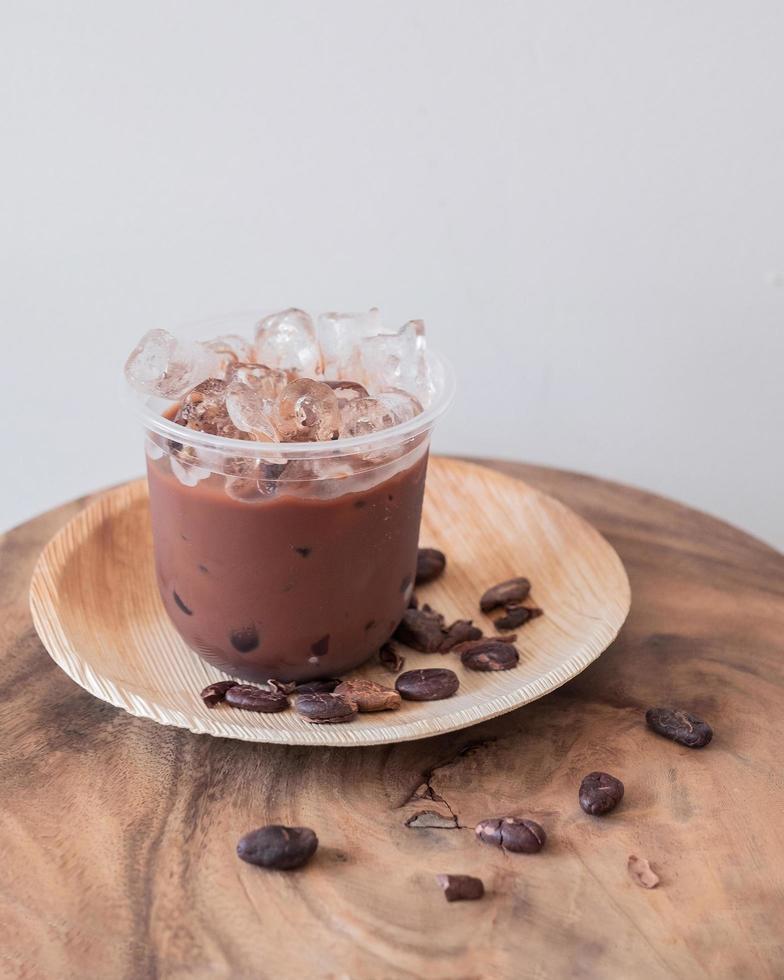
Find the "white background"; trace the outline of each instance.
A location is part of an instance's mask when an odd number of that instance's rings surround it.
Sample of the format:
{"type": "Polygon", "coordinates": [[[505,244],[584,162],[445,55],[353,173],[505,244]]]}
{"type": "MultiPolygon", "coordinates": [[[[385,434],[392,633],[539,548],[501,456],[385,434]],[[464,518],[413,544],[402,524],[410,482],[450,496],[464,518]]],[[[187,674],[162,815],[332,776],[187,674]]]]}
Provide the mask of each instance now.
{"type": "Polygon", "coordinates": [[[3,145],[0,155],[0,317],[3,377],[1,523],[5,528],[65,499],[142,472],[142,446],[117,399],[117,378],[126,353],[144,330],[235,309],[296,305],[313,309],[382,307],[392,324],[424,316],[432,342],[451,356],[460,376],[460,399],[438,433],[438,449],[550,463],[641,485],[714,512],[784,547],[782,442],[784,345],[784,8],[778,0],[722,2],[499,2],[332,0],[328,2],[2,2],[0,6],[0,91],[3,145]]]}

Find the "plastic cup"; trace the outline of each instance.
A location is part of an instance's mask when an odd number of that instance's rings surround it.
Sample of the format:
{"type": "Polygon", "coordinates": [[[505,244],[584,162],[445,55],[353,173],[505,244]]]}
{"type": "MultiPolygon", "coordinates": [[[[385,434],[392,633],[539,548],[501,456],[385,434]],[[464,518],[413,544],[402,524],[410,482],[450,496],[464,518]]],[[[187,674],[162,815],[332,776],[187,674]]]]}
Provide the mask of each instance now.
{"type": "MultiPolygon", "coordinates": [[[[426,411],[409,422],[371,435],[318,443],[266,443],[229,439],[191,430],[170,421],[172,403],[132,393],[131,402],[144,427],[156,576],[163,605],[179,635],[202,658],[233,675],[254,680],[301,680],[338,675],[363,663],[390,637],[409,602],[414,583],[421,512],[431,432],[453,396],[453,375],[447,363],[434,353],[427,354],[435,390],[426,411]]],[[[196,340],[234,332],[248,337],[261,314],[252,313],[203,322],[176,332],[196,340]]]]}

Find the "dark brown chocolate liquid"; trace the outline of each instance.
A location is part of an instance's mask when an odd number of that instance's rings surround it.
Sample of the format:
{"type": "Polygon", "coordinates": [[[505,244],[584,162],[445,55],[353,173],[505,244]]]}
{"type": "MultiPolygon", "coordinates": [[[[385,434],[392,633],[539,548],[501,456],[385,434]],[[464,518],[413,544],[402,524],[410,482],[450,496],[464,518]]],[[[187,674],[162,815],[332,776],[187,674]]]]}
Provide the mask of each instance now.
{"type": "Polygon", "coordinates": [[[222,477],[213,476],[194,487],[183,486],[170,471],[168,458],[147,462],[158,585],[168,614],[186,643],[208,661],[232,674],[251,679],[301,680],[341,674],[364,661],[392,634],[405,609],[413,583],[427,461],[427,455],[374,487],[328,499],[308,499],[283,493],[249,504],[227,496],[222,477]]]}

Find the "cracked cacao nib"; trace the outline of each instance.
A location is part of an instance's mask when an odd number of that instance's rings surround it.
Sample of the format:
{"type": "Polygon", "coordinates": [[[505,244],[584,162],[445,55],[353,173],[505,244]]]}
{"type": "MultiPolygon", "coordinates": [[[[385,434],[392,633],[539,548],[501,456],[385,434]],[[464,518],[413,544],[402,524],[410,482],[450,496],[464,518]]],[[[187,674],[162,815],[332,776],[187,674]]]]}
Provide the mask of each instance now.
{"type": "Polygon", "coordinates": [[[442,639],[440,647],[440,652],[445,653],[450,651],[456,646],[461,643],[474,640],[479,640],[482,636],[482,630],[474,625],[471,620],[457,620],[448,627],[442,639]]]}
{"type": "Polygon", "coordinates": [[[462,655],[464,653],[490,642],[508,644],[512,644],[518,639],[516,634],[501,636],[495,636],[483,637],[479,639],[467,641],[457,644],[450,652],[462,655]]]}
{"type": "Polygon", "coordinates": [[[652,707],[646,713],[646,721],[649,727],[658,733],[682,745],[692,748],[700,748],[705,746],[711,741],[713,734],[712,727],[695,716],[683,710],[660,707],[652,707]]]}
{"type": "Polygon", "coordinates": [[[332,693],[341,682],[341,678],[324,678],[300,683],[295,686],[295,694],[301,694],[324,693],[332,693]]]}
{"type": "Polygon", "coordinates": [[[475,829],[476,836],[484,842],[516,853],[537,853],[545,845],[547,838],[545,830],[535,821],[514,816],[489,819],[480,822],[475,829]]]}
{"type": "Polygon", "coordinates": [[[360,712],[372,712],[398,709],[401,704],[401,697],[398,692],[368,679],[360,678],[346,680],[339,684],[334,693],[355,704],[360,712]]]}
{"type": "Polygon", "coordinates": [[[459,689],[459,679],[452,670],[440,668],[426,668],[404,672],[398,677],[395,685],[396,689],[405,700],[426,701],[445,699],[453,695],[459,689]]]}
{"type": "Polygon", "coordinates": [[[318,846],[318,838],[312,829],[301,827],[287,827],[280,825],[269,825],[250,832],[243,836],[237,844],[237,855],[244,861],[262,867],[279,870],[290,870],[302,866],[313,856],[318,846]]]}
{"type": "Polygon", "coordinates": [[[536,607],[527,607],[520,605],[509,605],[504,615],[494,620],[494,625],[498,630],[507,631],[516,629],[533,619],[537,618],[543,615],[543,610],[536,607]]]}
{"type": "Polygon", "coordinates": [[[624,794],[624,785],[619,779],[605,772],[596,771],[585,776],[580,784],[579,793],[579,802],[582,809],[590,815],[602,815],[614,809],[621,800],[624,794]]]}
{"type": "Polygon", "coordinates": [[[407,609],[394,634],[395,639],[421,652],[431,653],[438,652],[444,637],[443,626],[443,617],[428,606],[424,606],[419,609],[407,609]]]}
{"type": "Polygon", "coordinates": [[[486,613],[498,607],[522,602],[528,596],[531,586],[530,581],[524,577],[518,577],[497,584],[485,591],[480,600],[481,611],[486,613]]]}
{"type": "Polygon", "coordinates": [[[251,685],[233,685],[226,693],[225,697],[226,703],[234,707],[250,711],[268,713],[275,713],[286,709],[289,705],[288,697],[282,692],[275,690],[267,690],[251,685]]]}
{"type": "Polygon", "coordinates": [[[461,653],[461,661],[466,668],[477,671],[492,671],[512,669],[519,664],[519,653],[513,644],[488,639],[475,642],[472,646],[461,653]]]}
{"type": "Polygon", "coordinates": [[[442,551],[431,548],[419,548],[417,556],[417,560],[415,584],[420,585],[433,581],[443,573],[446,563],[446,558],[442,551]]]}
{"type": "Polygon", "coordinates": [[[358,713],[357,704],[343,697],[330,693],[306,693],[297,695],[295,701],[296,711],[308,722],[318,724],[333,724],[351,722],[358,713]]]}
{"type": "Polygon", "coordinates": [[[484,894],[484,886],[481,879],[466,875],[458,875],[440,874],[435,877],[444,892],[445,897],[448,902],[467,900],[477,900],[482,898],[484,894]]]}
{"type": "Polygon", "coordinates": [[[386,642],[381,647],[379,651],[378,657],[381,664],[384,668],[392,673],[399,673],[403,668],[405,664],[405,658],[398,653],[394,645],[390,642],[386,642]]]}
{"type": "Polygon", "coordinates": [[[232,687],[237,686],[237,682],[227,680],[218,682],[211,684],[201,691],[200,696],[207,707],[212,708],[225,699],[226,692],[232,687]]]}
{"type": "Polygon", "coordinates": [[[270,690],[279,692],[289,696],[296,688],[296,682],[287,682],[275,679],[267,679],[266,684],[270,690]]]}

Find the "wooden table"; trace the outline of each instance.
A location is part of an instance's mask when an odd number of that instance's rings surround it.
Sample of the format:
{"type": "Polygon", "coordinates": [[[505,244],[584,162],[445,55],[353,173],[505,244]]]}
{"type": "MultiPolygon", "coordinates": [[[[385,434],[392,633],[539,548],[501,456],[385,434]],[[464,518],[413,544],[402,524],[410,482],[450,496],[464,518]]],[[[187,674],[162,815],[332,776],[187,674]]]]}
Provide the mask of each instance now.
{"type": "Polygon", "coordinates": [[[132,717],[84,693],[50,662],[32,627],[26,601],[29,578],[38,553],[49,537],[88,501],[80,499],[25,524],[1,539],[0,590],[0,811],[4,857],[0,863],[0,976],[25,978],[280,977],[380,978],[781,977],[784,970],[784,802],[781,741],[784,725],[784,556],[724,523],[647,493],[590,478],[535,467],[491,464],[560,497],[598,526],[619,551],[631,575],[633,611],[617,642],[585,673],[549,697],[492,722],[438,738],[377,749],[302,749],[215,740],[132,717]],[[269,821],[313,826],[322,843],[315,860],[299,873],[266,872],[238,862],[233,850],[240,833],[269,821]],[[550,842],[540,855],[507,855],[477,842],[471,829],[478,819],[511,812],[532,816],[546,826],[550,842]],[[646,706],[671,703],[691,708],[715,726],[714,742],[702,751],[685,749],[647,731],[643,717],[646,706]],[[624,780],[627,794],[619,810],[605,818],[588,818],[576,805],[579,780],[592,769],[607,769],[624,780]],[[438,872],[477,874],[488,887],[482,902],[447,904],[433,877],[438,872]],[[457,813],[460,829],[408,829],[405,818],[420,808],[457,813]],[[648,858],[662,879],[653,892],[634,885],[625,868],[631,852],[648,858]]]}

